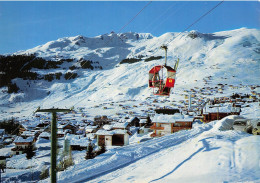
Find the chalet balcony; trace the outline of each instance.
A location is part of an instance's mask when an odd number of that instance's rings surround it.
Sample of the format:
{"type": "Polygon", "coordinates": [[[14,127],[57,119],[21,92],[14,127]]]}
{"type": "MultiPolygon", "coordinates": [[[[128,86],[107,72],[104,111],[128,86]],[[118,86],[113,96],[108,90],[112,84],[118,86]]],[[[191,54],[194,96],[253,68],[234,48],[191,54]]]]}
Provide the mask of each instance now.
{"type": "Polygon", "coordinates": [[[152,137],[160,137],[164,135],[159,135],[155,133],[153,133],[149,136],[152,137]]]}
{"type": "Polygon", "coordinates": [[[189,130],[193,128],[191,127],[173,127],[173,132],[177,132],[181,130],[189,130]]]}
{"type": "MultiPolygon", "coordinates": [[[[31,148],[27,147],[15,147],[10,150],[12,151],[25,151],[31,148]]],[[[33,146],[32,150],[36,150],[38,148],[34,147],[33,146]]]]}
{"type": "Polygon", "coordinates": [[[154,125],[150,127],[150,129],[155,130],[164,130],[164,127],[158,127],[154,125]]]}

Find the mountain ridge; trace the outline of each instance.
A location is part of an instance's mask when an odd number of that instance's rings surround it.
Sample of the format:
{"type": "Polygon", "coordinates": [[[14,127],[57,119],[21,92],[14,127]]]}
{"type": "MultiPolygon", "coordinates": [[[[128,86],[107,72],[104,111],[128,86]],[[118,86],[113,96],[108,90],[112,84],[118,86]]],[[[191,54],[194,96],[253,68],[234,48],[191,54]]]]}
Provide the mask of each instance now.
{"type": "MultiPolygon", "coordinates": [[[[228,85],[255,85],[259,84],[258,75],[259,67],[260,31],[256,29],[241,28],[229,31],[218,32],[211,34],[201,33],[194,31],[179,33],[166,33],[158,37],[153,36],[145,33],[136,33],[108,34],[106,38],[112,38],[110,44],[105,44],[101,37],[88,38],[81,36],[62,38],[28,50],[14,53],[15,54],[34,54],[40,57],[54,61],[58,61],[64,59],[72,59],[72,62],[64,62],[59,68],[46,70],[33,69],[36,73],[46,75],[59,72],[64,76],[68,72],[75,73],[79,76],[72,80],[66,80],[62,76],[60,80],[55,79],[50,82],[45,80],[33,81],[17,78],[11,81],[17,84],[20,89],[18,93],[9,94],[5,93],[6,87],[1,87],[1,106],[8,111],[11,104],[15,109],[18,104],[23,105],[29,105],[28,110],[33,110],[33,103],[47,107],[67,106],[77,103],[83,105],[88,101],[95,103],[105,101],[113,101],[135,99],[145,100],[145,98],[152,96],[152,92],[147,86],[148,72],[153,66],[164,64],[164,51],[159,47],[168,42],[168,65],[173,66],[178,57],[180,60],[179,68],[177,72],[177,76],[176,85],[172,93],[178,93],[188,88],[214,86],[220,83],[228,85]],[[83,69],[81,65],[82,59],[93,63],[93,70],[89,69],[83,69]],[[140,59],[133,63],[126,63],[122,64],[121,61],[128,58],[140,59]],[[91,42],[91,48],[87,47],[89,38],[98,42],[91,42]],[[146,62],[144,60],[153,57],[159,58],[146,62]],[[101,43],[108,46],[100,47],[101,43]],[[136,34],[142,37],[137,39],[136,34]],[[206,78],[213,78],[210,80],[206,78]]],[[[175,97],[171,94],[170,99],[175,97]]]]}

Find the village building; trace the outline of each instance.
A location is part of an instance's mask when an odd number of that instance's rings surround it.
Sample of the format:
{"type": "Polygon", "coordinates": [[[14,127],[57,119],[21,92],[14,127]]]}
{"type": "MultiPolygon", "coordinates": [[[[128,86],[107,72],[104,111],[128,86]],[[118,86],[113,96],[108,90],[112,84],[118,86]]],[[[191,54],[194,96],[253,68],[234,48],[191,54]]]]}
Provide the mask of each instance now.
{"type": "Polygon", "coordinates": [[[32,123],[34,124],[28,123],[30,121],[27,121],[22,124],[20,124],[19,129],[19,134],[21,134],[25,131],[31,131],[35,129],[37,125],[38,124],[32,123]]]}
{"type": "Polygon", "coordinates": [[[65,124],[58,124],[57,131],[57,136],[60,137],[64,137],[67,133],[74,134],[76,133],[77,127],[71,124],[67,123],[65,124]]]}
{"type": "Polygon", "coordinates": [[[33,149],[37,148],[35,147],[35,143],[36,139],[33,137],[24,138],[19,136],[14,140],[15,146],[15,147],[11,149],[13,153],[14,154],[18,155],[24,153],[28,148],[32,147],[32,149],[33,149]]]}
{"type": "Polygon", "coordinates": [[[77,131],[76,132],[77,135],[84,135],[86,133],[85,128],[85,126],[81,125],[83,126],[79,126],[77,131]]]}
{"type": "Polygon", "coordinates": [[[66,140],[69,140],[69,143],[71,150],[85,150],[90,142],[90,139],[88,137],[84,137],[79,135],[67,135],[66,138],[66,140]]]}
{"type": "Polygon", "coordinates": [[[105,131],[106,130],[109,131],[113,129],[113,125],[112,125],[107,124],[102,127],[105,131]]]}
{"type": "Polygon", "coordinates": [[[85,133],[87,134],[92,133],[96,133],[98,129],[98,126],[89,126],[91,125],[85,127],[85,133]]]}
{"type": "Polygon", "coordinates": [[[44,121],[40,123],[35,127],[35,130],[38,130],[43,131],[50,126],[50,121],[44,121]]]}
{"type": "Polygon", "coordinates": [[[203,109],[202,114],[203,118],[203,122],[207,123],[208,122],[216,120],[219,120],[227,116],[232,115],[240,115],[241,109],[240,107],[236,107],[232,104],[233,105],[229,104],[230,105],[216,106],[217,105],[209,106],[205,106],[203,109]]]}
{"type": "Polygon", "coordinates": [[[194,119],[192,118],[184,118],[186,119],[182,119],[176,120],[174,124],[173,125],[173,133],[176,132],[180,131],[181,130],[188,130],[192,129],[192,125],[194,121],[194,119]]]}
{"type": "Polygon", "coordinates": [[[38,131],[23,131],[21,135],[21,137],[26,138],[30,137],[37,138],[39,136],[40,132],[38,131]]]}
{"type": "Polygon", "coordinates": [[[139,125],[140,119],[137,117],[133,117],[129,119],[128,122],[129,122],[131,126],[139,127],[139,125]]]}
{"type": "Polygon", "coordinates": [[[112,128],[115,130],[118,129],[125,130],[129,131],[130,129],[130,123],[126,122],[121,122],[113,124],[112,128]]]}
{"type": "Polygon", "coordinates": [[[151,137],[158,137],[163,136],[167,134],[169,134],[180,131],[181,130],[187,130],[192,128],[193,118],[188,118],[184,119],[184,116],[179,113],[177,113],[173,115],[161,115],[157,114],[153,117],[152,121],[153,125],[152,124],[151,129],[153,130],[153,134],[152,132],[151,137]]]}
{"type": "Polygon", "coordinates": [[[42,132],[39,136],[39,138],[46,139],[46,140],[50,140],[51,134],[47,132],[42,132]]]}
{"type": "Polygon", "coordinates": [[[233,104],[228,104],[230,105],[216,106],[217,105],[211,106],[205,106],[203,109],[202,115],[203,117],[203,122],[207,122],[205,123],[215,120],[219,120],[227,116],[232,115],[240,115],[241,109],[240,107],[233,107],[233,104]]]}
{"type": "Polygon", "coordinates": [[[141,120],[140,118],[139,127],[144,127],[147,123],[147,119],[142,118],[141,120]]]}
{"type": "Polygon", "coordinates": [[[104,115],[102,116],[99,115],[94,117],[94,121],[93,124],[96,125],[103,126],[101,125],[108,124],[110,121],[107,116],[104,115]]]}
{"type": "Polygon", "coordinates": [[[96,132],[97,138],[97,142],[98,146],[103,146],[101,145],[110,146],[124,146],[129,144],[129,137],[130,133],[126,130],[122,130],[118,129],[116,130],[109,131],[105,130],[99,130],[96,132]]]}

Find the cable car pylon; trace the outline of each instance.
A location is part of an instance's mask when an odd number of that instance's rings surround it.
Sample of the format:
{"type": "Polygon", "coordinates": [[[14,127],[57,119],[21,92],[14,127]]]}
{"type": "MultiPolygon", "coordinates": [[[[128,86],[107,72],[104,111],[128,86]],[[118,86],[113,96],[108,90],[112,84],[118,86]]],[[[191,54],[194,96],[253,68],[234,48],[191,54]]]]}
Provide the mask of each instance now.
{"type": "Polygon", "coordinates": [[[167,64],[167,51],[168,47],[166,45],[162,45],[161,48],[165,50],[165,67],[167,64]]]}
{"type": "Polygon", "coordinates": [[[169,96],[171,88],[174,88],[176,75],[176,71],[178,66],[179,60],[180,59],[177,60],[175,64],[174,69],[172,67],[168,66],[167,65],[167,53],[168,47],[165,45],[161,46],[161,48],[165,50],[165,64],[163,65],[158,65],[153,67],[149,72],[149,87],[152,88],[153,88],[153,93],[154,95],[165,96],[169,96]],[[164,68],[166,71],[166,77],[164,78],[163,72],[164,68]]]}

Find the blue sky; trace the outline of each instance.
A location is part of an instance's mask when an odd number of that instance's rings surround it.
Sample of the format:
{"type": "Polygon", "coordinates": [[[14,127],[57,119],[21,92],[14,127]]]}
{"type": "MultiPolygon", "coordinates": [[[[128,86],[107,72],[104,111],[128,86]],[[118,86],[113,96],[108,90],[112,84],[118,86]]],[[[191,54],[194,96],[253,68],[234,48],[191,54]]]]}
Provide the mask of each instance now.
{"type": "MultiPolygon", "coordinates": [[[[80,1],[76,2],[60,1],[53,2],[49,1],[41,2],[34,1],[20,2],[6,2],[0,1],[0,54],[11,53],[21,50],[25,50],[62,37],[67,37],[81,35],[92,37],[102,34],[109,33],[112,31],[117,32],[141,10],[149,1],[130,1],[126,2],[122,1],[80,1]]],[[[166,2],[154,1],[143,11],[121,32],[147,32],[151,33],[155,36],[159,36],[167,32],[179,32],[183,30],[210,9],[220,2],[216,1],[211,2],[203,1],[194,2],[180,1],[164,1],[166,2]]],[[[198,30],[199,32],[210,33],[244,27],[260,29],[260,3],[256,1],[252,2],[241,1],[237,2],[231,1],[226,1],[189,30],[198,30]]]]}

